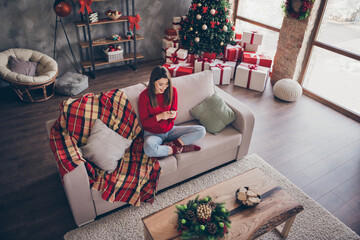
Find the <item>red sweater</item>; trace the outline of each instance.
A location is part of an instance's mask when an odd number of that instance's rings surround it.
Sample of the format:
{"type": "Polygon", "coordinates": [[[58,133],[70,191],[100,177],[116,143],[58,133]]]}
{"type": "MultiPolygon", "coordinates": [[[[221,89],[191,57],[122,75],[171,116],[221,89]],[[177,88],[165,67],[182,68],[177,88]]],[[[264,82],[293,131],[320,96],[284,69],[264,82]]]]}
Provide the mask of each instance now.
{"type": "Polygon", "coordinates": [[[177,103],[178,99],[177,92],[176,88],[173,87],[173,95],[172,104],[168,106],[164,106],[164,94],[156,94],[158,105],[155,109],[151,105],[149,96],[147,87],[140,95],[139,98],[139,104],[138,102],[139,109],[140,121],[143,127],[143,129],[149,132],[157,134],[160,133],[165,133],[172,129],[174,125],[174,120],[177,118],[172,119],[156,121],[156,115],[161,113],[165,111],[171,111],[169,110],[177,111],[177,103]]]}

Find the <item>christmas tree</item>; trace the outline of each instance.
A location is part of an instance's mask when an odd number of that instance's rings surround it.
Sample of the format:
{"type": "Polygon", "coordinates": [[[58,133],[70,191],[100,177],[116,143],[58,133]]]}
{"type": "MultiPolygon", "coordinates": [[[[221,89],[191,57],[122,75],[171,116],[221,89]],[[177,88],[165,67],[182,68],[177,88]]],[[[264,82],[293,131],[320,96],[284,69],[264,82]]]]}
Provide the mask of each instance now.
{"type": "Polygon", "coordinates": [[[232,41],[234,37],[234,26],[229,18],[232,12],[230,3],[226,0],[193,0],[192,4],[186,17],[181,24],[181,30],[179,31],[180,39],[183,48],[187,49],[192,54],[202,54],[202,52],[221,53],[224,51],[224,47],[232,41]]]}

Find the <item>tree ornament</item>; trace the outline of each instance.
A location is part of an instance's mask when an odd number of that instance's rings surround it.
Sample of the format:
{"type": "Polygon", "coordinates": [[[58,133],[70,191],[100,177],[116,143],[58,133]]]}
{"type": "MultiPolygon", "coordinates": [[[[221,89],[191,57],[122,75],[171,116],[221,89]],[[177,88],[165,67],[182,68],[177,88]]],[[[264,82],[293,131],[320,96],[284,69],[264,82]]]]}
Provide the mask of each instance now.
{"type": "Polygon", "coordinates": [[[208,7],[203,7],[203,13],[206,13],[208,9],[208,7]]]}
{"type": "Polygon", "coordinates": [[[220,25],[220,22],[215,23],[218,25],[220,25]]]}
{"type": "Polygon", "coordinates": [[[228,19],[225,20],[227,24],[229,21],[229,19],[228,19]]]}
{"type": "Polygon", "coordinates": [[[225,44],[222,42],[220,42],[220,45],[223,46],[225,44]]]}
{"type": "Polygon", "coordinates": [[[223,31],[227,32],[228,28],[225,24],[222,29],[223,29],[223,31]]]}
{"type": "Polygon", "coordinates": [[[198,3],[197,6],[200,7],[203,5],[200,3],[198,3]]]}
{"type": "Polygon", "coordinates": [[[196,19],[199,20],[201,19],[201,15],[199,13],[197,16],[196,14],[196,19]]]}
{"type": "Polygon", "coordinates": [[[207,30],[207,25],[205,24],[203,25],[202,26],[202,30],[207,30]]]}
{"type": "Polygon", "coordinates": [[[198,34],[198,31],[195,31],[195,34],[198,34]]]}
{"type": "Polygon", "coordinates": [[[200,225],[200,229],[203,230],[205,230],[205,226],[204,225],[200,225]]]}
{"type": "Polygon", "coordinates": [[[184,220],[183,218],[181,221],[182,224],[185,224],[186,222],[185,218],[184,220]]]}
{"type": "Polygon", "coordinates": [[[227,8],[225,6],[224,11],[227,11],[227,8]]]}
{"type": "Polygon", "coordinates": [[[191,31],[193,31],[193,28],[191,27],[188,29],[191,31]]]}
{"type": "Polygon", "coordinates": [[[215,9],[211,9],[210,12],[211,15],[215,15],[216,11],[215,9]]]}
{"type": "Polygon", "coordinates": [[[195,39],[195,42],[199,42],[200,40],[199,36],[198,38],[197,36],[195,39]]]}
{"type": "Polygon", "coordinates": [[[217,22],[210,21],[211,27],[212,28],[214,28],[216,23],[217,22]]]}
{"type": "Polygon", "coordinates": [[[196,10],[197,6],[197,4],[195,3],[193,3],[191,8],[194,10],[196,10]]]}
{"type": "Polygon", "coordinates": [[[222,229],[224,227],[224,223],[222,222],[220,222],[219,225],[222,229]]]}
{"type": "Polygon", "coordinates": [[[233,26],[230,28],[234,31],[235,31],[235,27],[233,26]]]}

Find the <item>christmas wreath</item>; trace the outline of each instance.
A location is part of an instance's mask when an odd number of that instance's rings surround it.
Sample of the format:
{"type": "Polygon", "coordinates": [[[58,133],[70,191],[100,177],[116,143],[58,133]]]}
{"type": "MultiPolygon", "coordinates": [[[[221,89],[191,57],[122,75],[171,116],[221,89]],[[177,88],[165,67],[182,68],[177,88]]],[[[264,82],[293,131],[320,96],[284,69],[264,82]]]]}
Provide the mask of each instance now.
{"type": "Polygon", "coordinates": [[[306,19],[309,15],[312,8],[315,0],[286,0],[286,1],[282,6],[283,9],[287,17],[292,17],[297,19],[300,20],[306,19]]]}
{"type": "Polygon", "coordinates": [[[228,233],[228,229],[230,228],[229,211],[224,207],[224,203],[216,203],[212,201],[211,197],[207,196],[207,197],[200,199],[198,195],[194,200],[190,200],[187,204],[183,205],[175,205],[177,209],[176,213],[178,214],[178,223],[176,226],[178,232],[181,233],[181,238],[184,239],[201,238],[207,240],[214,240],[222,237],[228,233]]]}

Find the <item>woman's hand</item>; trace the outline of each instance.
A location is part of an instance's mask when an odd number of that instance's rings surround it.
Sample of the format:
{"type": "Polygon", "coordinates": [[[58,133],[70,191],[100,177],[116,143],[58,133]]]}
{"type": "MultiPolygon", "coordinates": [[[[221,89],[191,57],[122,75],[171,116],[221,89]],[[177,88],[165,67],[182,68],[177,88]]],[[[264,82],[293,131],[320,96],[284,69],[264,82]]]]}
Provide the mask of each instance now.
{"type": "Polygon", "coordinates": [[[172,119],[176,117],[176,113],[178,112],[175,111],[165,111],[157,115],[156,116],[157,121],[164,120],[172,119]]]}

